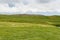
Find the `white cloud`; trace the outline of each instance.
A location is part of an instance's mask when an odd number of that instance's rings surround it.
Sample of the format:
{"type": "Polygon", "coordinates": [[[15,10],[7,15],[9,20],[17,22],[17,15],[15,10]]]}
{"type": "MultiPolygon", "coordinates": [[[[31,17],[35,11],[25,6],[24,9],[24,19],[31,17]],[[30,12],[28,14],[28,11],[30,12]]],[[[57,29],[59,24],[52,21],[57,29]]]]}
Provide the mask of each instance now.
{"type": "Polygon", "coordinates": [[[20,11],[20,12],[26,12],[30,10],[30,11],[37,12],[37,11],[45,12],[45,11],[57,11],[57,12],[60,12],[60,0],[53,0],[53,1],[47,3],[38,3],[35,0],[27,0],[24,2],[24,0],[20,0],[20,3],[19,0],[14,0],[15,4],[14,5],[16,6],[11,8],[9,7],[7,2],[5,1],[4,2],[2,1],[3,3],[0,3],[0,12],[19,12],[20,11]],[[25,5],[25,2],[27,2],[27,5],[25,5]],[[17,2],[16,1],[17,1],[17,2]],[[5,2],[5,3],[4,2],[5,2]]]}

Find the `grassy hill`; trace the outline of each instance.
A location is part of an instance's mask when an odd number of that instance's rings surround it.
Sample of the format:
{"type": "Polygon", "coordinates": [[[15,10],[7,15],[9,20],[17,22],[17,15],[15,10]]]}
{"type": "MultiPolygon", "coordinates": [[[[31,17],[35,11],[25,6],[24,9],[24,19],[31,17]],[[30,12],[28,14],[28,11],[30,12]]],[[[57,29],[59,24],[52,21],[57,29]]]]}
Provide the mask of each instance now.
{"type": "Polygon", "coordinates": [[[60,27],[59,29],[60,25],[60,16],[50,16],[36,15],[0,15],[0,40],[60,40],[60,27]]]}
{"type": "Polygon", "coordinates": [[[51,24],[57,26],[55,25],[60,25],[60,16],[49,16],[37,15],[0,15],[0,21],[3,22],[11,22],[24,23],[28,23],[41,24],[51,24]]]}

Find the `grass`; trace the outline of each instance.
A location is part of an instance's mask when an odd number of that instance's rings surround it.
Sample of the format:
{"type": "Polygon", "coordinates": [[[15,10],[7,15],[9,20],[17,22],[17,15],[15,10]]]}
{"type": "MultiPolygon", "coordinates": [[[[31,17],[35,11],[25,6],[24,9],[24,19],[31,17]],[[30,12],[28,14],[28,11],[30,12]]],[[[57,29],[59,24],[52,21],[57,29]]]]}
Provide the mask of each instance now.
{"type": "Polygon", "coordinates": [[[39,15],[0,15],[0,40],[60,40],[60,28],[58,26],[60,26],[60,16],[42,16],[42,15],[39,16],[39,15]],[[57,27],[56,27],[57,26],[57,27]]]}
{"type": "Polygon", "coordinates": [[[54,27],[56,26],[45,24],[40,24],[28,23],[22,23],[10,22],[0,22],[0,27],[5,27],[3,26],[8,27],[32,27],[30,26],[34,27],[36,26],[39,27],[54,27]]]}
{"type": "Polygon", "coordinates": [[[30,23],[43,24],[60,24],[60,16],[46,16],[34,15],[0,15],[0,22],[13,22],[26,23],[30,23]]]}
{"type": "Polygon", "coordinates": [[[0,40],[60,40],[60,28],[52,27],[1,27],[0,30],[0,40]]]}

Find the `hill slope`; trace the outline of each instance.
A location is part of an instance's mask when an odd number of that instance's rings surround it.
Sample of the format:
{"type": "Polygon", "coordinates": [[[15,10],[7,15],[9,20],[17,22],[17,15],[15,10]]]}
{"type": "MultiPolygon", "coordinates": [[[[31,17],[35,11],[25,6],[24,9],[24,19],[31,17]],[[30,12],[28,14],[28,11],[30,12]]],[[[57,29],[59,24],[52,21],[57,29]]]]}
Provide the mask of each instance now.
{"type": "Polygon", "coordinates": [[[0,40],[60,40],[60,27],[59,29],[60,25],[60,16],[50,16],[36,15],[0,15],[0,40]],[[56,28],[56,26],[57,26],[57,27],[56,28]]]}

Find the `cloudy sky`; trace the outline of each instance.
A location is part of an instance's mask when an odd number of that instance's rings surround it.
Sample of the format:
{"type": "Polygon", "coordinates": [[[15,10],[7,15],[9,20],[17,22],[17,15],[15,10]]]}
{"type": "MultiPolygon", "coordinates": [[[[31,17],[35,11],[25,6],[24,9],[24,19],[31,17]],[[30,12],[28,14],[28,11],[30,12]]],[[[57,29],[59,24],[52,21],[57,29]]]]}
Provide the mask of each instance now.
{"type": "Polygon", "coordinates": [[[28,11],[37,12],[48,12],[46,11],[52,12],[56,12],[54,11],[59,12],[60,12],[60,0],[0,0],[0,12],[23,12],[23,13],[28,11]]]}

